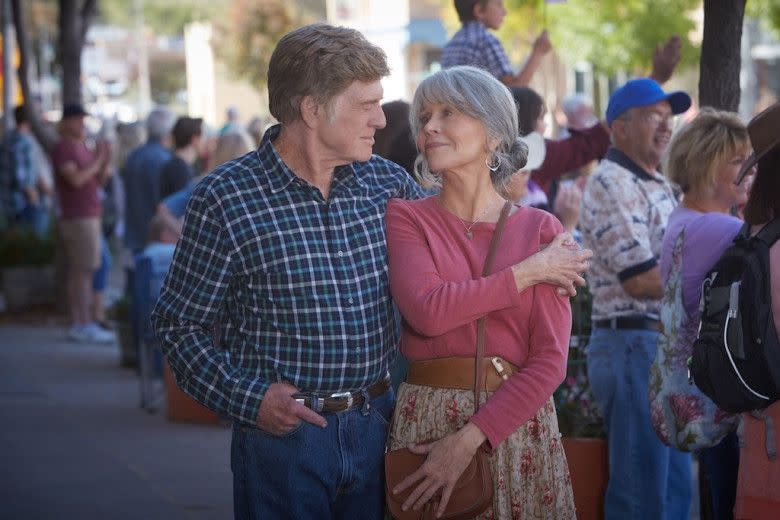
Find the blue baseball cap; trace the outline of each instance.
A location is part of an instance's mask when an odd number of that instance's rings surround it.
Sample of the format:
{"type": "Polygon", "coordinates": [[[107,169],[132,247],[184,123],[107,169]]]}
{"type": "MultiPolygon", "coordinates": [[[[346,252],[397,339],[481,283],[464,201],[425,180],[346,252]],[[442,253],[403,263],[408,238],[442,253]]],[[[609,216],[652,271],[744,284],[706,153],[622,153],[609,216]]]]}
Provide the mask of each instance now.
{"type": "Polygon", "coordinates": [[[609,125],[622,114],[632,108],[651,105],[665,100],[670,104],[673,114],[682,114],[691,107],[691,98],[687,93],[680,91],[665,93],[657,82],[649,78],[640,78],[628,81],[611,95],[606,112],[606,118],[609,125]]]}

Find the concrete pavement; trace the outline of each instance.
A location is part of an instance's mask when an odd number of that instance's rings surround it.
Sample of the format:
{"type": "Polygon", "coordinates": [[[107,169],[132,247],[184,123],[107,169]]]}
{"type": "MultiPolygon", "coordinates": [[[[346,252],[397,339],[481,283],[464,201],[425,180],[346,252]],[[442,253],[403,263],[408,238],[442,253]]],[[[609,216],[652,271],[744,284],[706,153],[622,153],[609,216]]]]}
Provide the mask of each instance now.
{"type": "Polygon", "coordinates": [[[230,430],[224,427],[169,423],[162,411],[150,414],[140,409],[138,379],[133,370],[119,368],[117,346],[84,345],[66,341],[64,327],[2,324],[0,328],[0,511],[0,519],[232,519],[232,484],[229,463],[230,430]]]}

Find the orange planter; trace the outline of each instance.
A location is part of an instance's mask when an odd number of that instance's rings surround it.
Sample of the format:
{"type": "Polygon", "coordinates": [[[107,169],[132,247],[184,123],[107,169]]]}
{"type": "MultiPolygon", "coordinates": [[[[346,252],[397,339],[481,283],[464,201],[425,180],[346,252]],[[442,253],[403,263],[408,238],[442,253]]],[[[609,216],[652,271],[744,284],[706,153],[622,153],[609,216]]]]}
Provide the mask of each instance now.
{"type": "Polygon", "coordinates": [[[178,388],[171,370],[166,360],[164,363],[164,377],[167,405],[167,419],[174,422],[183,422],[205,424],[219,424],[219,418],[217,414],[194,400],[178,388]]]}
{"type": "Polygon", "coordinates": [[[606,439],[590,438],[577,438],[563,437],[562,441],[570,471],[578,520],[600,520],[604,518],[604,500],[608,479],[608,455],[606,439]]]}

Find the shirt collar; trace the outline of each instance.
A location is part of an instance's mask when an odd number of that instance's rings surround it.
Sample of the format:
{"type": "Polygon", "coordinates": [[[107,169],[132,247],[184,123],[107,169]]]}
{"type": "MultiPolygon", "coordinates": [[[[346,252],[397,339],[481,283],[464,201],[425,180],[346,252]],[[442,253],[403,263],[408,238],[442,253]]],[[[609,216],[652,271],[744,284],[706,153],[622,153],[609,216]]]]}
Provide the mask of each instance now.
{"type": "Polygon", "coordinates": [[[651,174],[647,172],[618,148],[610,147],[606,153],[605,158],[630,171],[642,180],[648,180],[658,182],[662,182],[657,173],[651,174]]]}
{"type": "MultiPolygon", "coordinates": [[[[287,187],[292,182],[298,178],[295,174],[284,162],[279,155],[272,142],[277,138],[281,130],[281,124],[276,124],[268,129],[265,133],[258,149],[257,153],[264,166],[264,170],[269,180],[270,187],[272,193],[277,193],[287,187]]],[[[347,179],[350,174],[354,175],[355,180],[361,187],[366,188],[366,183],[361,178],[359,171],[364,169],[358,167],[368,163],[353,163],[337,166],[334,170],[333,182],[343,181],[347,179]]]]}

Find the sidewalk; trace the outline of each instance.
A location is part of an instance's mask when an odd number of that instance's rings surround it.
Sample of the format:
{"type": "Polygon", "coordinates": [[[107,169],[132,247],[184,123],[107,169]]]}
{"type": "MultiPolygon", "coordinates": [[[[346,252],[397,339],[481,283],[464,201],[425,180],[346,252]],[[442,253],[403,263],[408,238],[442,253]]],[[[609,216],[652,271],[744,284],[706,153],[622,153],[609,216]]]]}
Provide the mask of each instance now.
{"type": "Polygon", "coordinates": [[[83,345],[66,341],[63,326],[0,325],[0,502],[0,519],[76,518],[81,519],[232,519],[232,478],[229,466],[230,429],[222,427],[169,423],[162,412],[149,414],[139,408],[138,380],[134,371],[119,368],[117,346],[83,345]]]}

